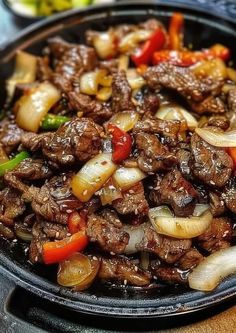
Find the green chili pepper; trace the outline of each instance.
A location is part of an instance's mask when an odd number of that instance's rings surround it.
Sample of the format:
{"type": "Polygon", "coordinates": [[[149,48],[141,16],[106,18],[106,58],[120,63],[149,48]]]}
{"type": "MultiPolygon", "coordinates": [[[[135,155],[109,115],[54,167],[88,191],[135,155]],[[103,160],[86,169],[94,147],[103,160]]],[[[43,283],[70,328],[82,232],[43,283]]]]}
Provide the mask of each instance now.
{"type": "Polygon", "coordinates": [[[70,120],[70,118],[65,116],[56,115],[52,114],[47,114],[44,118],[41,125],[41,128],[45,130],[53,130],[58,129],[61,125],[70,120]]]}
{"type": "Polygon", "coordinates": [[[4,163],[0,164],[0,176],[3,176],[7,170],[8,171],[9,171],[13,169],[22,161],[30,156],[27,151],[22,151],[13,158],[10,160],[4,163]]]}

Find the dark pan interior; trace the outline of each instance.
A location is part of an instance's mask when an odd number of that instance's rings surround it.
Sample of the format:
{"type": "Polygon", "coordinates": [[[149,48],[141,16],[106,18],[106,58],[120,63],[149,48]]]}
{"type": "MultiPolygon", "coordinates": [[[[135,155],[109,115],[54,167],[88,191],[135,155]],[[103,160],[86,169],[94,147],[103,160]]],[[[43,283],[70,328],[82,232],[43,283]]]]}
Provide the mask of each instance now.
{"type": "MultiPolygon", "coordinates": [[[[196,310],[234,295],[235,278],[227,279],[214,293],[208,294],[190,291],[182,287],[158,286],[149,290],[113,288],[109,286],[96,285],[90,290],[84,293],[74,293],[59,287],[55,283],[55,267],[35,266],[30,265],[26,258],[24,245],[18,243],[12,244],[0,239],[0,262],[5,272],[16,278],[19,284],[41,295],[73,309],[96,314],[115,315],[126,317],[140,316],[147,317],[181,313],[196,310]]],[[[13,66],[13,56],[17,46],[35,54],[40,54],[42,47],[46,45],[46,39],[51,35],[59,35],[71,42],[84,43],[84,33],[87,29],[104,30],[111,25],[123,23],[136,23],[151,17],[156,17],[166,25],[171,14],[176,9],[168,5],[155,5],[151,2],[146,1],[145,3],[111,6],[106,9],[90,9],[84,12],[72,12],[67,15],[63,14],[54,19],[50,19],[43,24],[39,23],[37,29],[29,28],[27,36],[22,36],[3,50],[0,59],[0,87],[1,91],[0,98],[1,106],[4,101],[5,80],[11,73],[13,66]],[[55,31],[51,34],[52,26],[55,31]]],[[[210,16],[204,13],[200,13],[184,8],[180,9],[185,15],[186,20],[185,31],[185,45],[192,44],[196,49],[210,46],[215,43],[221,43],[231,48],[233,60],[236,56],[236,33],[233,24],[210,16]]]]}

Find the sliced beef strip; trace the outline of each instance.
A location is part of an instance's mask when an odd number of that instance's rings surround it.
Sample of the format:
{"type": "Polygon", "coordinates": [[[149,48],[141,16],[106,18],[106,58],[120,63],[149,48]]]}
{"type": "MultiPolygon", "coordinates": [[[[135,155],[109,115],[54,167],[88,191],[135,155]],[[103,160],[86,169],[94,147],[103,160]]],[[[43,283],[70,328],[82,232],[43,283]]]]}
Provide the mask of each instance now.
{"type": "Polygon", "coordinates": [[[112,111],[110,107],[107,103],[102,103],[94,99],[90,96],[83,94],[79,93],[75,90],[68,93],[68,95],[69,107],[74,110],[83,113],[83,116],[93,119],[96,123],[101,124],[110,119],[112,115],[112,111]]]}
{"type": "Polygon", "coordinates": [[[38,57],[37,60],[37,71],[36,75],[38,80],[41,81],[50,80],[53,74],[53,72],[51,68],[50,67],[49,63],[49,59],[46,55],[45,57],[38,57]]]}
{"type": "Polygon", "coordinates": [[[223,201],[222,197],[221,193],[220,193],[216,191],[211,191],[209,192],[210,206],[211,212],[214,217],[220,216],[224,214],[226,210],[226,208],[224,200],[223,201]]]}
{"type": "Polygon", "coordinates": [[[232,177],[226,185],[224,189],[223,188],[222,199],[223,199],[226,206],[231,212],[236,213],[236,177],[232,177]]]}
{"type": "Polygon", "coordinates": [[[26,208],[23,200],[22,200],[20,192],[12,188],[8,187],[7,187],[0,192],[0,222],[1,222],[6,225],[13,225],[14,221],[14,219],[22,215],[26,208]]]}
{"type": "Polygon", "coordinates": [[[32,152],[37,152],[35,151],[41,150],[44,145],[45,144],[52,139],[53,135],[53,133],[42,133],[38,134],[30,132],[26,132],[21,135],[21,143],[24,148],[32,152]]]}
{"type": "Polygon", "coordinates": [[[225,113],[227,110],[227,108],[224,102],[220,97],[216,96],[209,96],[201,102],[197,103],[192,103],[190,102],[191,107],[196,113],[201,114],[206,114],[204,113],[211,114],[213,113],[218,114],[225,113]]]}
{"type": "Polygon", "coordinates": [[[171,206],[176,216],[180,216],[185,217],[192,215],[198,198],[198,193],[195,189],[181,174],[177,169],[173,169],[165,175],[160,183],[158,188],[157,185],[154,190],[151,190],[156,192],[154,197],[156,201],[155,204],[159,205],[163,204],[167,204],[171,206]]]}
{"type": "Polygon", "coordinates": [[[205,232],[201,235],[197,237],[197,245],[201,248],[211,253],[225,248],[230,247],[230,241],[231,243],[233,229],[232,224],[229,218],[223,217],[221,218],[214,218],[211,225],[206,232],[205,232]]]}
{"type": "Polygon", "coordinates": [[[145,215],[147,212],[149,208],[148,203],[145,197],[144,190],[143,186],[141,182],[139,182],[134,186],[126,191],[121,194],[123,194],[123,198],[115,200],[112,204],[113,206],[119,214],[129,214],[134,213],[135,215],[140,214],[141,214],[145,215]]]}
{"type": "Polygon", "coordinates": [[[182,129],[182,123],[179,121],[167,121],[152,117],[149,117],[137,122],[133,130],[134,133],[138,133],[143,132],[147,133],[158,134],[164,137],[166,143],[171,144],[176,144],[178,141],[178,136],[180,133],[182,129]]]}
{"type": "Polygon", "coordinates": [[[145,172],[156,172],[162,170],[170,169],[176,162],[175,156],[169,152],[168,148],[162,144],[159,140],[154,134],[142,133],[137,133],[135,139],[137,148],[140,151],[138,159],[138,165],[141,170],[145,172]]]}
{"type": "Polygon", "coordinates": [[[224,131],[225,131],[230,127],[230,123],[229,119],[226,118],[228,117],[221,115],[214,115],[216,116],[212,116],[208,119],[207,126],[211,126],[216,127],[224,131]]]}
{"type": "Polygon", "coordinates": [[[180,67],[175,66],[168,63],[162,63],[158,65],[149,68],[144,75],[148,85],[153,89],[159,89],[163,87],[177,91],[180,94],[188,100],[192,100],[196,102],[202,101],[209,92],[209,86],[204,83],[197,78],[188,68],[180,67]]]}
{"type": "Polygon", "coordinates": [[[42,220],[38,221],[36,221],[33,226],[32,231],[33,238],[30,245],[29,256],[31,262],[34,263],[39,262],[43,263],[42,254],[42,249],[43,243],[50,241],[59,240],[66,238],[68,235],[68,231],[67,227],[59,224],[52,223],[42,220]]]}
{"type": "Polygon", "coordinates": [[[184,177],[189,178],[191,178],[191,171],[190,162],[191,154],[190,149],[187,149],[181,148],[177,150],[176,154],[176,158],[178,162],[179,169],[184,177]]]}
{"type": "Polygon", "coordinates": [[[21,135],[23,134],[23,130],[19,128],[15,122],[7,120],[3,120],[0,125],[0,142],[4,149],[7,154],[9,154],[19,146],[21,142],[21,135]]]}
{"type": "Polygon", "coordinates": [[[124,252],[124,250],[129,240],[129,235],[123,230],[122,225],[117,215],[114,211],[106,211],[106,210],[99,214],[90,214],[88,217],[87,230],[87,234],[91,242],[95,242],[98,243],[102,250],[107,252],[120,253],[124,252]]]}
{"type": "Polygon", "coordinates": [[[113,112],[117,112],[134,109],[134,106],[132,100],[131,101],[132,95],[132,91],[130,86],[127,80],[125,72],[121,70],[114,73],[113,72],[112,91],[112,108],[113,112]]]}
{"type": "Polygon", "coordinates": [[[187,283],[187,276],[181,272],[178,268],[174,267],[166,266],[157,266],[152,269],[152,272],[157,279],[163,282],[170,284],[183,284],[187,283]]]}
{"type": "Polygon", "coordinates": [[[228,95],[228,109],[229,109],[227,114],[228,118],[231,120],[231,124],[233,121],[234,125],[233,127],[235,128],[236,114],[236,85],[235,87],[230,89],[228,95]]]}
{"type": "Polygon", "coordinates": [[[22,195],[25,200],[31,201],[32,208],[35,213],[43,218],[48,221],[57,223],[62,224],[67,224],[69,214],[77,209],[82,208],[82,204],[71,192],[70,186],[72,174],[61,174],[60,176],[56,176],[51,179],[44,184],[41,188],[38,188],[31,186],[27,192],[22,195]]]}
{"type": "Polygon", "coordinates": [[[11,171],[6,172],[4,176],[4,179],[7,184],[21,191],[22,192],[26,191],[28,187],[23,183],[22,182],[22,181],[37,180],[42,180],[50,178],[52,176],[52,172],[47,163],[47,162],[41,159],[37,159],[33,160],[32,158],[28,158],[24,160],[18,165],[18,166],[11,171]]]}
{"type": "Polygon", "coordinates": [[[199,264],[204,258],[202,254],[196,249],[195,248],[191,248],[185,253],[183,255],[179,260],[178,263],[178,267],[179,267],[184,270],[186,270],[191,269],[199,264]]]}
{"type": "Polygon", "coordinates": [[[233,163],[231,158],[223,148],[214,147],[206,142],[202,139],[194,132],[191,139],[191,147],[192,151],[191,166],[192,172],[194,176],[206,184],[215,187],[223,187],[229,179],[231,175],[233,167],[233,163]]]}
{"type": "Polygon", "coordinates": [[[63,166],[69,166],[83,162],[85,162],[93,157],[98,154],[101,147],[101,138],[102,128],[98,125],[94,123],[91,119],[83,118],[80,119],[76,118],[61,126],[50,138],[50,140],[43,140],[43,146],[42,151],[45,157],[54,163],[63,166]]]}
{"type": "Polygon", "coordinates": [[[129,260],[123,257],[115,257],[110,259],[102,258],[101,262],[101,266],[98,275],[99,279],[110,280],[115,280],[121,282],[125,284],[129,284],[137,286],[144,286],[150,284],[151,277],[150,273],[144,271],[139,268],[135,265],[129,260]]]}

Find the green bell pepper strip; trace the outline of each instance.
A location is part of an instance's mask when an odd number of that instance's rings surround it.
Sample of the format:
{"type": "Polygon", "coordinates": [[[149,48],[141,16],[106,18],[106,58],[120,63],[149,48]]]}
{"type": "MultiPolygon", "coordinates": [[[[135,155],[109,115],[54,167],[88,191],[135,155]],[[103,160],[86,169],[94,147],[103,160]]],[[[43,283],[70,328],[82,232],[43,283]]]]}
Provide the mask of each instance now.
{"type": "Polygon", "coordinates": [[[54,130],[58,129],[61,125],[70,120],[70,118],[65,116],[56,115],[52,114],[47,114],[44,118],[41,124],[41,129],[48,130],[54,130]]]}
{"type": "Polygon", "coordinates": [[[9,171],[13,169],[22,161],[30,156],[28,152],[24,151],[22,151],[13,158],[10,160],[4,163],[0,164],[0,176],[3,176],[7,170],[8,171],[9,171]]]}

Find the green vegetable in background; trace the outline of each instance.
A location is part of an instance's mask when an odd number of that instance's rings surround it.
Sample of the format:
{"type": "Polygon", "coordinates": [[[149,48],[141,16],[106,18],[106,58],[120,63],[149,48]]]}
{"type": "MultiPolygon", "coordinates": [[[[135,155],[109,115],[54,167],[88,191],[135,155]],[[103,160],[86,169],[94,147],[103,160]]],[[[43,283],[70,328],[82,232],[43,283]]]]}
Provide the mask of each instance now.
{"type": "Polygon", "coordinates": [[[41,126],[42,129],[47,130],[51,130],[58,129],[61,125],[70,120],[70,118],[65,116],[56,115],[52,114],[47,114],[43,120],[41,126]]]}
{"type": "Polygon", "coordinates": [[[10,160],[4,163],[0,164],[0,176],[2,176],[6,173],[5,172],[13,169],[22,161],[30,156],[27,151],[22,151],[13,158],[10,160]]]}

